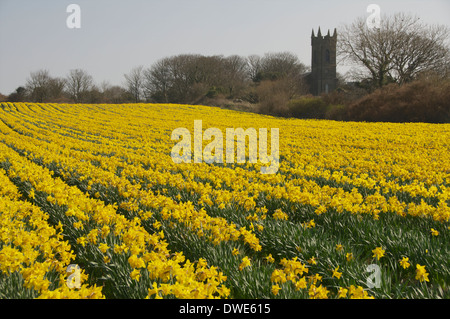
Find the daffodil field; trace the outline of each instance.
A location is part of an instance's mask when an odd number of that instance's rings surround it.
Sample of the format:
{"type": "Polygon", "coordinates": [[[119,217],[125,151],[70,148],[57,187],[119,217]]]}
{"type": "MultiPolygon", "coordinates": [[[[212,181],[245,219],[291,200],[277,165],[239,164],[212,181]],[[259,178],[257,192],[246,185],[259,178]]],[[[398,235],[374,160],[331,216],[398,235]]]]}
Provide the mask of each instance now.
{"type": "Polygon", "coordinates": [[[205,106],[144,104],[104,105],[100,104],[0,103],[0,298],[181,298],[289,298],[450,298],[450,125],[339,122],[322,120],[284,119],[205,106]],[[204,128],[279,128],[279,168],[276,174],[261,174],[261,163],[175,163],[170,156],[175,143],[170,133],[181,126],[193,132],[194,121],[200,119],[204,128]]]}

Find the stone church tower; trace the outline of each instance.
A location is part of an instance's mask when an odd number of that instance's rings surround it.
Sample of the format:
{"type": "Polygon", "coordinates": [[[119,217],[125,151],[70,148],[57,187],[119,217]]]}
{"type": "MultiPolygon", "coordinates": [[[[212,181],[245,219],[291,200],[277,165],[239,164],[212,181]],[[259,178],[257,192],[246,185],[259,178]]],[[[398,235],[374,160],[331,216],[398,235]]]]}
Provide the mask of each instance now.
{"type": "Polygon", "coordinates": [[[328,93],[336,89],[337,84],[336,69],[336,54],[337,32],[335,27],[332,37],[330,35],[330,31],[323,37],[319,26],[317,37],[314,34],[314,30],[312,30],[311,40],[312,52],[311,74],[309,76],[310,92],[314,95],[319,95],[323,93],[328,93]]]}

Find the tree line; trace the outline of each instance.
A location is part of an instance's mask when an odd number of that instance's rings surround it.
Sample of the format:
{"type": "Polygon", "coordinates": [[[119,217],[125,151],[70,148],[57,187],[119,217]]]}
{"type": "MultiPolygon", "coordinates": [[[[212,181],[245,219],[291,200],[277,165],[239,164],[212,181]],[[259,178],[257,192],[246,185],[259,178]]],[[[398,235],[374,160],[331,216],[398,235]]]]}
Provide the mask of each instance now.
{"type": "Polygon", "coordinates": [[[12,93],[3,100],[13,102],[30,102],[43,103],[47,102],[64,103],[123,103],[131,100],[131,96],[124,87],[116,85],[112,85],[105,81],[99,85],[95,84],[93,78],[87,71],[80,69],[76,69],[70,70],[69,74],[65,77],[55,77],[51,76],[48,70],[42,69],[37,71],[31,72],[24,86],[20,86],[12,93]]]}
{"type": "Polygon", "coordinates": [[[141,65],[135,67],[128,73],[124,75],[124,85],[114,85],[104,82],[99,85],[95,84],[93,77],[86,70],[78,69],[70,70],[66,77],[52,77],[47,69],[31,72],[24,86],[20,86],[6,98],[7,101],[16,102],[20,101],[41,102],[108,103],[144,102],[165,103],[181,103],[194,104],[205,98],[214,98],[220,95],[228,99],[242,98],[254,102],[258,101],[253,88],[265,81],[278,82],[284,82],[291,95],[304,94],[307,89],[302,77],[308,69],[294,54],[287,52],[267,53],[262,56],[256,55],[245,57],[234,55],[226,57],[221,55],[207,56],[196,54],[181,54],[160,59],[147,68],[141,65]]]}

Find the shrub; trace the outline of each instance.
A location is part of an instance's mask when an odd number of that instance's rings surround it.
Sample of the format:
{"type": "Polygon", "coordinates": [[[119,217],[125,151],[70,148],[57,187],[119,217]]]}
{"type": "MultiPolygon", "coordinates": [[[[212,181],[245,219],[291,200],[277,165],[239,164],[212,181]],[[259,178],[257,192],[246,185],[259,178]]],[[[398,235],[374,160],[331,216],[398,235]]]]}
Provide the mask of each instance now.
{"type": "Polygon", "coordinates": [[[325,118],[326,111],[327,109],[327,105],[323,99],[319,97],[306,96],[301,98],[289,101],[287,106],[290,116],[298,118],[311,118],[320,119],[325,118]]]}
{"type": "Polygon", "coordinates": [[[266,97],[260,101],[258,109],[259,113],[271,115],[276,116],[286,117],[289,113],[287,107],[288,99],[285,94],[279,92],[266,97]]]}
{"type": "Polygon", "coordinates": [[[349,105],[348,112],[348,119],[358,121],[404,122],[450,123],[450,80],[444,80],[433,77],[429,77],[420,79],[402,86],[395,84],[391,84],[379,89],[355,102],[349,105]]]}
{"type": "Polygon", "coordinates": [[[259,113],[277,116],[288,116],[288,111],[287,104],[293,93],[290,91],[289,82],[285,79],[279,79],[281,80],[271,81],[267,80],[262,82],[256,87],[255,91],[257,98],[259,102],[258,109],[259,113]]]}
{"type": "Polygon", "coordinates": [[[327,109],[325,113],[325,119],[332,120],[343,121],[347,120],[347,106],[342,104],[339,104],[335,105],[328,105],[327,109]]]}
{"type": "Polygon", "coordinates": [[[209,98],[213,98],[217,97],[217,96],[219,92],[219,91],[215,86],[211,86],[213,87],[210,87],[208,91],[205,95],[205,96],[209,98]]]}

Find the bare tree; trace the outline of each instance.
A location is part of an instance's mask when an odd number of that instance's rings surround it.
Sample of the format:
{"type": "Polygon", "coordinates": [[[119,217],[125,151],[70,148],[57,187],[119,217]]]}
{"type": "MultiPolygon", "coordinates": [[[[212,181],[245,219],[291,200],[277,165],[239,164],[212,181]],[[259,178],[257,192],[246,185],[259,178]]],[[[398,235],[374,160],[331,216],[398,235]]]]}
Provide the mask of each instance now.
{"type": "Polygon", "coordinates": [[[65,93],[64,92],[66,85],[66,79],[58,77],[54,77],[56,78],[51,78],[49,82],[49,97],[50,97],[52,101],[62,101],[65,97],[64,98],[65,93]]]}
{"type": "Polygon", "coordinates": [[[254,56],[251,56],[250,64],[254,64],[251,67],[251,71],[254,75],[252,76],[255,82],[258,82],[264,80],[275,80],[286,77],[297,77],[306,72],[306,66],[302,63],[301,63],[297,56],[289,52],[279,52],[277,53],[267,53],[259,59],[254,56]]]}
{"type": "Polygon", "coordinates": [[[248,68],[249,76],[250,77],[252,81],[257,82],[257,78],[262,68],[261,61],[261,57],[258,55],[251,55],[247,57],[248,68]]]}
{"type": "Polygon", "coordinates": [[[198,69],[195,65],[195,62],[200,55],[190,54],[182,54],[173,57],[170,59],[169,68],[172,79],[172,83],[170,91],[170,98],[172,102],[179,103],[183,102],[186,103],[190,103],[198,97],[191,91],[198,91],[198,81],[200,78],[200,73],[198,69]]]}
{"type": "Polygon", "coordinates": [[[115,85],[111,85],[111,84],[105,81],[103,81],[100,85],[100,90],[102,97],[103,102],[106,103],[112,103],[116,104],[123,103],[127,98],[127,94],[128,94],[127,90],[120,86],[115,85]]]}
{"type": "Polygon", "coordinates": [[[29,96],[33,102],[41,103],[46,101],[49,96],[49,89],[51,78],[48,70],[40,70],[30,73],[30,77],[26,80],[26,89],[29,96]]]}
{"type": "Polygon", "coordinates": [[[86,98],[89,91],[93,86],[93,80],[92,76],[85,71],[80,69],[75,69],[70,71],[68,76],[66,78],[66,85],[69,96],[77,103],[83,102],[86,98]]]}
{"type": "Polygon", "coordinates": [[[144,71],[144,93],[148,101],[149,100],[154,100],[157,102],[169,103],[169,90],[172,86],[173,78],[171,74],[170,65],[170,58],[166,57],[167,58],[160,59],[149,68],[144,71]]]}
{"type": "Polygon", "coordinates": [[[124,76],[126,80],[126,86],[128,90],[133,96],[136,103],[140,102],[141,100],[142,95],[144,87],[144,68],[142,65],[136,67],[131,70],[129,74],[125,74],[124,76]]]}
{"type": "Polygon", "coordinates": [[[224,59],[222,63],[224,68],[223,75],[224,79],[223,84],[226,88],[228,92],[227,93],[230,97],[234,95],[239,93],[246,85],[250,77],[248,76],[249,72],[249,68],[248,63],[246,59],[240,56],[236,55],[232,55],[224,59]]]}
{"type": "Polygon", "coordinates": [[[146,96],[158,102],[185,103],[191,103],[198,99],[208,89],[208,85],[220,72],[214,67],[212,58],[194,54],[181,54],[159,60],[144,72],[145,76],[145,88],[146,96]]]}
{"type": "Polygon", "coordinates": [[[419,18],[402,13],[389,16],[383,16],[379,28],[368,28],[365,18],[358,18],[352,24],[341,27],[338,36],[338,54],[341,62],[348,62],[357,67],[359,71],[352,71],[354,75],[369,82],[372,87],[380,87],[391,82],[403,83],[408,82],[416,78],[419,73],[426,71],[432,71],[441,72],[448,69],[449,57],[449,48],[447,42],[449,35],[449,29],[444,26],[428,26],[421,22],[419,18]]]}
{"type": "Polygon", "coordinates": [[[426,27],[419,24],[414,26],[414,32],[402,32],[398,35],[401,40],[403,50],[402,54],[394,55],[393,60],[395,76],[401,84],[412,81],[420,74],[426,72],[433,72],[447,77],[450,64],[450,48],[445,43],[450,34],[450,29],[446,27],[437,25],[426,27]]]}

